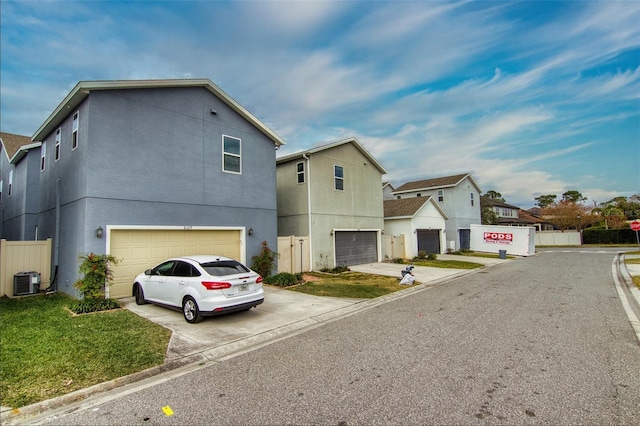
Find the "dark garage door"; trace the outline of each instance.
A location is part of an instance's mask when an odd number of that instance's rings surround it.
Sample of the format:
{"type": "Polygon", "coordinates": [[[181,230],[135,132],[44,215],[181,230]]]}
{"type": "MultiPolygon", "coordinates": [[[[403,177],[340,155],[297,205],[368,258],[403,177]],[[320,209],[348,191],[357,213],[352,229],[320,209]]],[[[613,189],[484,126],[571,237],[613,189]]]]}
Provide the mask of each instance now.
{"type": "Polygon", "coordinates": [[[418,247],[418,251],[424,251],[428,254],[440,254],[440,230],[417,230],[418,247]]]}
{"type": "Polygon", "coordinates": [[[377,262],[377,231],[335,231],[336,266],[347,266],[373,262],[377,262]]]}

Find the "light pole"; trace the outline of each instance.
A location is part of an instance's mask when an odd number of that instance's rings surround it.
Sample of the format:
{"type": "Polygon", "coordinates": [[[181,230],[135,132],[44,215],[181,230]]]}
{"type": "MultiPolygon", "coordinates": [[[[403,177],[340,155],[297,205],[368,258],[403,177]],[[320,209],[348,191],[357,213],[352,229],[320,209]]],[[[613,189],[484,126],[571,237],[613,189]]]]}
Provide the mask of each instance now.
{"type": "Polygon", "coordinates": [[[301,256],[300,260],[301,266],[301,270],[300,272],[302,275],[303,271],[303,244],[304,240],[302,239],[299,240],[300,244],[301,256]]]}

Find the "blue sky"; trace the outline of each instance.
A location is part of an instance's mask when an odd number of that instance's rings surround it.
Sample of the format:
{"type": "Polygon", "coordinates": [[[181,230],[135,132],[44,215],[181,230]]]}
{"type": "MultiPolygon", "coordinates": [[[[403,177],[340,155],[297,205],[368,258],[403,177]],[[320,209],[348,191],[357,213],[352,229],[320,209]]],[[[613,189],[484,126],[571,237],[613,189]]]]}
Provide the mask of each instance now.
{"type": "Polygon", "coordinates": [[[508,202],[526,208],[533,206],[535,196],[579,189],[591,203],[640,193],[640,1],[544,2],[326,1],[322,2],[250,1],[136,1],[130,2],[14,1],[0,1],[0,130],[31,136],[79,80],[178,78],[209,78],[288,142],[278,153],[279,157],[323,143],[355,136],[389,172],[382,178],[398,186],[408,181],[470,172],[484,192],[496,189],[508,202]]]}

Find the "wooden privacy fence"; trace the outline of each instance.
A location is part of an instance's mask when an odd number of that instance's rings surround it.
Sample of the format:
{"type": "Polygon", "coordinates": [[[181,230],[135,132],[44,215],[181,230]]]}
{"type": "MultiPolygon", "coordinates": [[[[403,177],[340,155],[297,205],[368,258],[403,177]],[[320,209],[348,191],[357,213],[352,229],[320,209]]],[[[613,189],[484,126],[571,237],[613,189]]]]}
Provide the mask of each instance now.
{"type": "Polygon", "coordinates": [[[277,247],[278,259],[278,272],[297,273],[305,272],[310,270],[310,260],[309,237],[289,236],[284,237],[278,237],[277,247]]]}
{"type": "Polygon", "coordinates": [[[402,235],[383,236],[383,259],[388,260],[388,259],[405,258],[405,243],[404,234],[400,234],[402,235]]]}
{"type": "Polygon", "coordinates": [[[48,239],[44,241],[9,241],[2,239],[0,242],[0,296],[14,297],[13,287],[14,275],[23,272],[36,272],[40,273],[41,280],[40,289],[44,289],[49,286],[51,269],[51,254],[52,240],[48,239]]]}

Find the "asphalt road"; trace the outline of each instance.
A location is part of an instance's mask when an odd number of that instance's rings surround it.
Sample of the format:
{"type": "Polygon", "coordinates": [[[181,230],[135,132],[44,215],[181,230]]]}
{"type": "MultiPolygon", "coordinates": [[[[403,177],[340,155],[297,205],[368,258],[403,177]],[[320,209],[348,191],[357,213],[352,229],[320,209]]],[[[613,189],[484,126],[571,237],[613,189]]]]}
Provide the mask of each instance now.
{"type": "Polygon", "coordinates": [[[615,291],[611,265],[615,253],[555,250],[512,261],[465,276],[252,351],[182,374],[150,387],[126,393],[44,421],[45,424],[120,424],[210,425],[243,424],[558,424],[640,424],[640,345],[615,291]]]}

